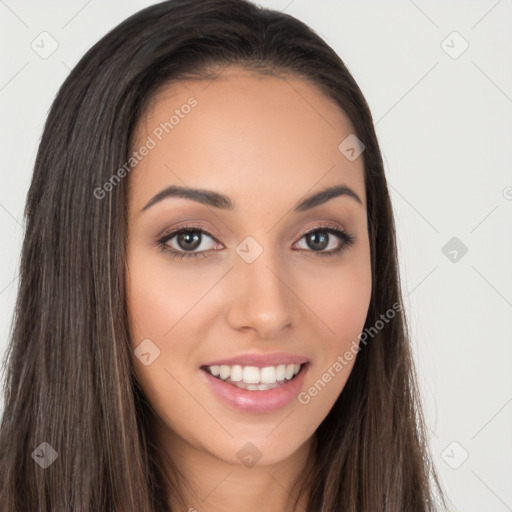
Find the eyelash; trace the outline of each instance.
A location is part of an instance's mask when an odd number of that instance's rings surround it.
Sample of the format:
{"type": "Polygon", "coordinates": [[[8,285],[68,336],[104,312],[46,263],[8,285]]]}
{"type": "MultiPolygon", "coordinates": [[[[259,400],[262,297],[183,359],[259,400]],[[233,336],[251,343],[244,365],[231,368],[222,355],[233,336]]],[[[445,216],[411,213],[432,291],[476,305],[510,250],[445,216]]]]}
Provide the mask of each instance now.
{"type": "MultiPolygon", "coordinates": [[[[208,251],[191,252],[189,251],[177,251],[168,247],[166,243],[173,238],[183,233],[192,232],[197,232],[205,234],[217,242],[214,236],[199,226],[184,226],[163,236],[157,240],[158,246],[164,251],[174,257],[180,259],[200,256],[206,257],[208,251]]],[[[328,256],[333,256],[342,252],[354,244],[355,238],[342,229],[328,225],[322,225],[310,230],[303,234],[299,241],[306,236],[315,233],[327,233],[338,237],[342,243],[338,248],[327,252],[321,251],[306,250],[306,252],[311,252],[321,257],[328,256]]]]}

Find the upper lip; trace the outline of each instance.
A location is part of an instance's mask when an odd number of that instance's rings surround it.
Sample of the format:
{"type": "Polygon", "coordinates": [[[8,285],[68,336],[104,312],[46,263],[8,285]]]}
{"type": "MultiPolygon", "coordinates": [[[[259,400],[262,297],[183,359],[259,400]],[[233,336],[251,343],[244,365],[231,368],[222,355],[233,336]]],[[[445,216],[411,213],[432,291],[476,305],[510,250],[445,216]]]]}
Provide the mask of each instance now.
{"type": "Polygon", "coordinates": [[[269,353],[247,353],[241,354],[228,358],[219,359],[205,363],[201,366],[217,366],[226,365],[231,366],[235,365],[246,366],[252,366],[262,368],[268,366],[276,366],[284,364],[301,364],[309,362],[309,358],[299,355],[282,352],[273,352],[269,353]]]}

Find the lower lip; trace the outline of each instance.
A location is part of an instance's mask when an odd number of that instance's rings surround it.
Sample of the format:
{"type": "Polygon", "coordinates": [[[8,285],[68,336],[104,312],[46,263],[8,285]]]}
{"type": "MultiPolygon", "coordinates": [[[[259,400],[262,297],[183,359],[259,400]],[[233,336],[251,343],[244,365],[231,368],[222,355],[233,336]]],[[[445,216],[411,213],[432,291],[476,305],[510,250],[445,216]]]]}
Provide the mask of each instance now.
{"type": "Polygon", "coordinates": [[[304,381],[305,375],[310,365],[308,364],[302,366],[298,374],[291,380],[273,389],[260,391],[256,390],[252,391],[238,388],[213,376],[204,370],[200,371],[210,386],[213,392],[222,400],[236,409],[248,412],[267,412],[274,411],[283,407],[292,401],[299,393],[304,381]]]}

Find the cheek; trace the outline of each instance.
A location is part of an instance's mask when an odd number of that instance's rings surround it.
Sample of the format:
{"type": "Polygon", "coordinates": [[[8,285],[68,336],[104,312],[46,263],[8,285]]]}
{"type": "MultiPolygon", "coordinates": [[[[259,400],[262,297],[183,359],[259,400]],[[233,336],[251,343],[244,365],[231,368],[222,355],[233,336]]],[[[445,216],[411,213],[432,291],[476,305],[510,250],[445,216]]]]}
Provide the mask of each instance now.
{"type": "Polygon", "coordinates": [[[175,325],[179,330],[179,323],[188,320],[187,316],[196,306],[200,297],[204,295],[214,281],[213,277],[206,273],[199,271],[192,275],[188,272],[184,272],[172,267],[166,256],[158,251],[151,253],[143,249],[135,248],[131,254],[127,282],[128,308],[133,344],[138,344],[142,339],[151,338],[162,341],[171,340],[175,330],[175,325]]]}
{"type": "Polygon", "coordinates": [[[195,298],[191,289],[181,282],[179,272],[169,276],[169,269],[165,265],[165,260],[160,253],[155,257],[142,249],[136,247],[130,252],[129,265],[127,276],[127,302],[131,341],[134,357],[135,370],[147,394],[153,403],[157,402],[159,393],[169,388],[172,380],[166,370],[173,366],[169,364],[171,360],[180,362],[172,370],[172,374],[179,378],[177,372],[183,372],[188,354],[193,347],[189,344],[177,344],[172,347],[168,346],[179,326],[179,321],[190,308],[187,304],[192,302],[195,298]],[[150,352],[150,356],[144,360],[139,354],[150,352]]]}
{"type": "Polygon", "coordinates": [[[134,352],[134,369],[140,385],[159,418],[175,432],[181,432],[186,435],[191,423],[204,424],[205,420],[200,409],[191,407],[191,398],[188,393],[191,363],[191,359],[201,338],[195,333],[187,315],[204,291],[205,284],[196,286],[184,272],[170,272],[167,259],[157,252],[156,257],[137,247],[131,250],[127,275],[127,300],[132,348],[134,352]],[[145,364],[137,355],[138,348],[144,342],[148,348],[141,352],[149,352],[151,359],[149,364],[145,364]],[[186,414],[176,414],[177,411],[190,411],[186,414]]]}
{"type": "Polygon", "coordinates": [[[325,338],[341,345],[347,338],[360,333],[366,318],[371,294],[371,275],[363,268],[346,267],[348,268],[327,278],[322,292],[319,286],[311,297],[320,317],[329,328],[330,335],[325,338]]]}
{"type": "Polygon", "coordinates": [[[299,403],[307,410],[309,415],[319,421],[325,417],[343,389],[353,367],[358,351],[360,334],[364,328],[371,296],[372,288],[371,266],[368,245],[355,252],[340,265],[317,273],[316,280],[310,280],[306,286],[308,299],[308,303],[314,305],[314,314],[318,318],[319,332],[323,333],[318,338],[321,349],[317,351],[315,361],[311,368],[302,392],[298,399],[299,403]]]}
{"type": "Polygon", "coordinates": [[[358,338],[364,326],[370,302],[372,287],[371,265],[368,240],[355,250],[346,254],[346,258],[341,263],[334,266],[324,266],[316,274],[315,279],[308,279],[306,286],[308,301],[312,306],[320,322],[324,324],[326,334],[323,338],[324,347],[328,352],[344,350],[345,346],[358,338]]]}

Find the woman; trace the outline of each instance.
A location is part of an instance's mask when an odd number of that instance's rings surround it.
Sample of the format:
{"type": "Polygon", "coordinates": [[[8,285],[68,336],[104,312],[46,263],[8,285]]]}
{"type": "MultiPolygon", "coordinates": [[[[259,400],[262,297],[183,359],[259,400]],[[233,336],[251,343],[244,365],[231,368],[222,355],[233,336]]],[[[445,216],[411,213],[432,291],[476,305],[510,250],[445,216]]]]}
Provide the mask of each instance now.
{"type": "Polygon", "coordinates": [[[18,300],[8,362],[0,445],[2,511],[131,511],[194,510],[435,511],[435,495],[441,491],[429,454],[401,300],[392,210],[370,111],[358,86],[335,52],[307,26],[290,16],[238,0],[170,0],[142,10],[119,25],[92,48],[75,67],[57,95],[43,133],[28,198],[18,300]]]}

